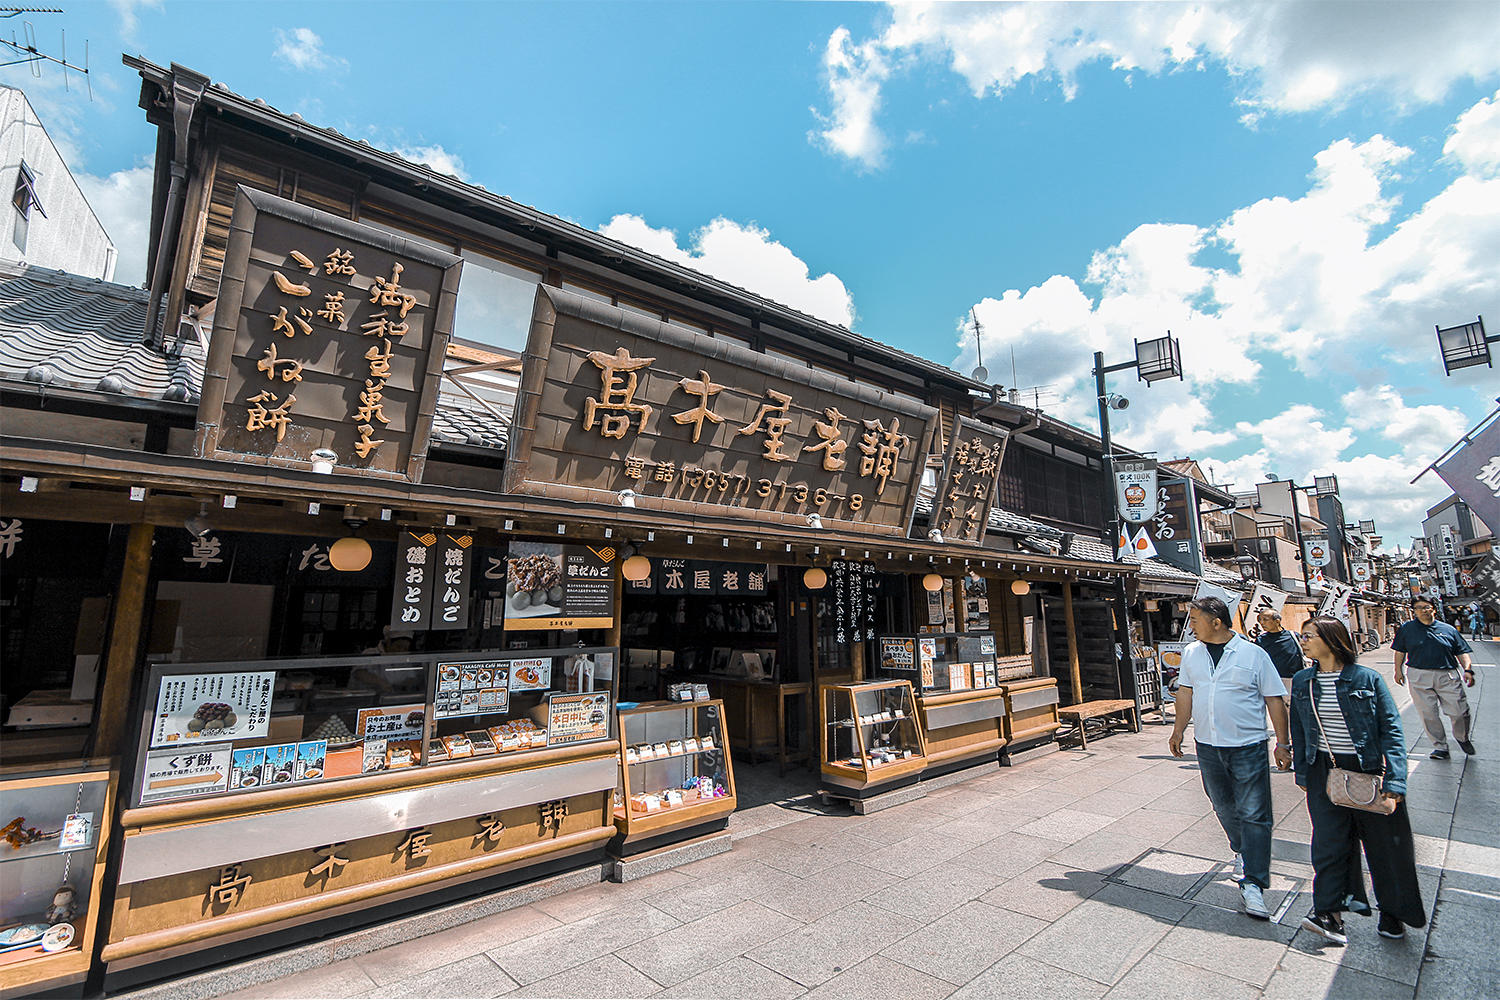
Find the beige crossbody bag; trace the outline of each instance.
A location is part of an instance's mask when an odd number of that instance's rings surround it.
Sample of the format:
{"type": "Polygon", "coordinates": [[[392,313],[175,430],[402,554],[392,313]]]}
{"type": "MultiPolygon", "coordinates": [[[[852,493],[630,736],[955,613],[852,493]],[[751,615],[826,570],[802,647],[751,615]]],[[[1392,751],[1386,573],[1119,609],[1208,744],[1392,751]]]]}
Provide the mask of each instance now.
{"type": "MultiPolygon", "coordinates": [[[[1382,796],[1384,766],[1380,774],[1371,774],[1339,768],[1330,751],[1330,761],[1326,784],[1326,795],[1334,805],[1390,816],[1397,806],[1396,800],[1382,796]]],[[[1309,678],[1310,706],[1325,747],[1330,745],[1318,714],[1316,692],[1313,686],[1315,679],[1309,678]]]]}

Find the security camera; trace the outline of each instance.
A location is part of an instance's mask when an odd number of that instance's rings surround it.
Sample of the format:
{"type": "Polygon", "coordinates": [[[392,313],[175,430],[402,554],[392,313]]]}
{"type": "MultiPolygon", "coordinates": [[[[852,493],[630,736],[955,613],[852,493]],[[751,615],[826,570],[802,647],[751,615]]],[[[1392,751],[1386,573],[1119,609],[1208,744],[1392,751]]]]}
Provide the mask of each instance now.
{"type": "Polygon", "coordinates": [[[1107,398],[1107,406],[1112,409],[1117,410],[1125,410],[1130,406],[1130,402],[1128,398],[1119,394],[1110,394],[1107,398]]]}

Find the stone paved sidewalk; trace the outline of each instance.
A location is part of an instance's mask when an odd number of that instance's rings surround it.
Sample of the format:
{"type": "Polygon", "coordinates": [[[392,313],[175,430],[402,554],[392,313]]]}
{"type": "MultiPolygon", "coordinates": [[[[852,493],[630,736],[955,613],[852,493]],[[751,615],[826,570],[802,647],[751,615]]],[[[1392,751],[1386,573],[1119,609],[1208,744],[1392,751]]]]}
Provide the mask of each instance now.
{"type": "MultiPolygon", "coordinates": [[[[811,796],[754,807],[734,816],[732,852],[634,882],[589,886],[431,935],[230,994],[235,997],[568,997],[859,998],[888,995],[923,1000],[990,997],[1441,998],[1497,996],[1500,961],[1491,939],[1500,919],[1500,712],[1483,711],[1483,684],[1500,685],[1500,642],[1479,643],[1480,685],[1472,690],[1480,757],[1432,763],[1404,689],[1398,690],[1414,755],[1409,798],[1429,927],[1397,943],[1378,938],[1374,919],[1351,918],[1348,948],[1333,948],[1297,927],[1310,899],[1309,821],[1291,774],[1272,773],[1276,823],[1270,924],[1237,913],[1238,894],[1227,872],[1232,857],[1202,790],[1194,759],[1174,760],[1167,751],[1168,728],[1148,720],[1140,734],[1117,735],[1012,768],[988,768],[909,804],[863,818],[822,806],[811,796]]],[[[1390,652],[1382,648],[1364,660],[1390,676],[1390,652]]]]}

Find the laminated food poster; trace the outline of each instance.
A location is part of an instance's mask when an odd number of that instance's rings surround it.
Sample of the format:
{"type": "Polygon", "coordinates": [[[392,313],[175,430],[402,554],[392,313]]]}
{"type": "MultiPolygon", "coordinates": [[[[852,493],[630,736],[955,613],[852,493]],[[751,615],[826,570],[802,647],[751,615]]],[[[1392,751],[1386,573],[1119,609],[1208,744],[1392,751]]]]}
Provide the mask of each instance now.
{"type": "Polygon", "coordinates": [[[516,691],[547,690],[551,687],[551,670],[552,662],[549,656],[539,658],[517,659],[510,661],[509,690],[516,691]]]}
{"type": "Polygon", "coordinates": [[[265,747],[265,760],[262,770],[261,785],[289,784],[294,780],[297,744],[282,744],[265,747]]]}
{"type": "Polygon", "coordinates": [[[609,734],[608,730],[609,696],[605,693],[555,694],[548,699],[548,745],[562,745],[606,738],[609,734]]]}
{"type": "Polygon", "coordinates": [[[375,708],[359,709],[357,717],[356,736],[368,739],[399,740],[420,740],[425,734],[425,706],[420,704],[401,706],[387,706],[375,708]]]}
{"type": "Polygon", "coordinates": [[[239,750],[233,752],[229,786],[232,789],[257,787],[260,783],[265,757],[265,747],[239,750]]]}
{"type": "Polygon", "coordinates": [[[256,739],[267,735],[275,678],[275,671],[168,676],[162,678],[153,724],[151,747],[168,746],[183,742],[256,739]]]}
{"type": "Polygon", "coordinates": [[[309,781],[321,779],[324,775],[325,761],[327,750],[327,740],[317,740],[298,743],[294,781],[309,781]]]}
{"type": "MultiPolygon", "coordinates": [[[[437,665],[438,677],[434,711],[435,718],[446,718],[492,712],[503,713],[509,710],[510,673],[511,663],[507,661],[479,661],[475,662],[444,662],[437,665]]],[[[544,686],[550,686],[550,671],[547,682],[544,686]]],[[[527,660],[518,662],[532,663],[536,661],[527,660]]]]}
{"type": "Polygon", "coordinates": [[[227,791],[231,765],[231,744],[220,744],[178,748],[148,752],[143,771],[140,800],[142,804],[227,791]]]}

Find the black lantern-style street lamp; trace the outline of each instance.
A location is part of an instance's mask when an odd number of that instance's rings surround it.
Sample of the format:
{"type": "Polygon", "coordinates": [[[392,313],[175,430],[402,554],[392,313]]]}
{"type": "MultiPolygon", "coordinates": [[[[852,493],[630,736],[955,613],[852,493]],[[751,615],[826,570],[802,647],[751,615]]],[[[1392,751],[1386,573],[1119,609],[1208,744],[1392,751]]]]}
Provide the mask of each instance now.
{"type": "MultiPolygon", "coordinates": [[[[1139,380],[1149,383],[1170,378],[1181,378],[1183,373],[1181,365],[1179,341],[1168,332],[1165,337],[1144,341],[1135,341],[1136,360],[1132,366],[1137,368],[1139,380]]],[[[1114,370],[1120,366],[1112,366],[1110,370],[1114,370]]]]}
{"type": "Polygon", "coordinates": [[[1482,316],[1478,316],[1475,322],[1447,328],[1435,327],[1446,375],[1456,370],[1481,365],[1493,368],[1493,360],[1489,344],[1500,341],[1500,335],[1490,337],[1485,334],[1482,316]]]}

